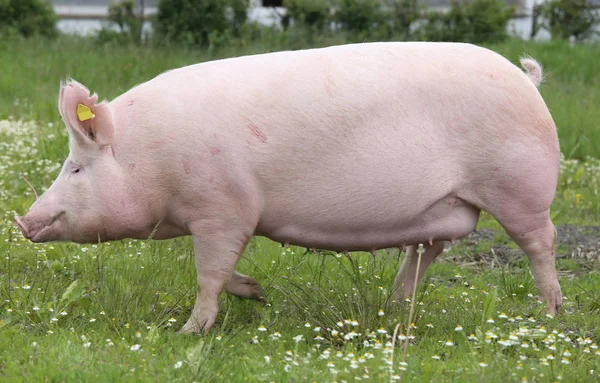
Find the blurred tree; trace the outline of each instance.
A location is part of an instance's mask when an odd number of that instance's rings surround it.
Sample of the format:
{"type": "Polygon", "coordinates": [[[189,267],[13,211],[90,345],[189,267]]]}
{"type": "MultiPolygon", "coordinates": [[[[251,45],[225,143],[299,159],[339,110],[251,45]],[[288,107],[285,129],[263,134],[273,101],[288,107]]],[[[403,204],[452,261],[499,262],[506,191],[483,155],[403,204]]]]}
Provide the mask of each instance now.
{"type": "Polygon", "coordinates": [[[551,0],[537,5],[534,9],[534,27],[532,33],[532,37],[542,28],[550,32],[553,39],[568,39],[572,37],[576,40],[584,40],[597,33],[593,27],[600,22],[600,15],[590,5],[587,0],[551,0]]]}
{"type": "Polygon", "coordinates": [[[287,16],[293,20],[296,25],[304,25],[316,31],[321,31],[327,25],[329,20],[330,2],[323,0],[284,0],[283,5],[287,11],[287,16]]]}
{"type": "Polygon", "coordinates": [[[56,23],[58,19],[51,4],[48,0],[0,0],[0,32],[5,33],[15,33],[25,37],[29,37],[39,35],[49,37],[55,37],[58,33],[56,27],[56,23]]]}
{"type": "Polygon", "coordinates": [[[508,38],[507,25],[514,12],[513,6],[507,6],[503,0],[473,0],[461,2],[453,0],[451,8],[448,12],[430,12],[426,14],[426,22],[419,29],[419,34],[422,39],[433,41],[458,41],[476,43],[500,41],[508,38]]]}
{"type": "MultiPolygon", "coordinates": [[[[122,0],[118,2],[110,3],[108,13],[109,11],[109,20],[118,25],[119,28],[122,34],[128,35],[133,42],[139,43],[142,37],[143,17],[143,10],[136,14],[136,0],[122,0]]],[[[140,8],[143,9],[143,0],[140,8]]]]}
{"type": "Polygon", "coordinates": [[[165,42],[173,41],[193,45],[209,45],[212,41],[227,39],[230,34],[235,34],[246,21],[248,4],[248,0],[160,0],[158,4],[158,13],[153,24],[158,38],[165,42]]]}
{"type": "Polygon", "coordinates": [[[334,18],[340,25],[343,31],[355,33],[364,34],[381,26],[385,21],[386,16],[383,10],[381,0],[337,0],[335,3],[335,9],[334,18]]]}
{"type": "Polygon", "coordinates": [[[396,31],[397,31],[402,35],[404,39],[408,39],[411,35],[411,28],[413,24],[418,18],[418,0],[393,0],[390,6],[396,31]]]}

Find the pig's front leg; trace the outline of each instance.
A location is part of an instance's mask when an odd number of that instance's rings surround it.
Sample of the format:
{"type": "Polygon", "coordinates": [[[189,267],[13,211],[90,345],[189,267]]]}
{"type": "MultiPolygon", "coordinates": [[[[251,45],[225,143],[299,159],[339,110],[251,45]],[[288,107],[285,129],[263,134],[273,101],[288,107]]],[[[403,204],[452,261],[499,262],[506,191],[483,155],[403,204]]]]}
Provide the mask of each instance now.
{"type": "Polygon", "coordinates": [[[210,223],[192,229],[194,236],[195,258],[197,273],[198,291],[194,307],[190,317],[179,333],[193,333],[208,332],[214,324],[218,310],[218,299],[221,292],[231,279],[240,255],[243,251],[249,237],[239,231],[235,232],[225,228],[221,225],[210,223]]]}

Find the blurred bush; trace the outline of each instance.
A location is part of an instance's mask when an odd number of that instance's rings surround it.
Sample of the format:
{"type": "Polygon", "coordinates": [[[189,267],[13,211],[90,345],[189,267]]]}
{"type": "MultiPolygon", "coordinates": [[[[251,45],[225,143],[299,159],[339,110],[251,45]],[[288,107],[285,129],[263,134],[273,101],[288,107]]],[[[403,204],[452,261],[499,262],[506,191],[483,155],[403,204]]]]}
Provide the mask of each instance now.
{"type": "Polygon", "coordinates": [[[387,15],[382,6],[382,2],[378,0],[335,0],[334,7],[333,20],[337,22],[341,30],[350,34],[366,36],[385,27],[387,15]]]}
{"type": "Polygon", "coordinates": [[[402,39],[407,40],[411,38],[413,34],[412,27],[419,17],[419,8],[417,0],[393,0],[390,10],[391,18],[394,28],[394,33],[399,35],[402,39]]]}
{"type": "Polygon", "coordinates": [[[502,41],[508,37],[507,26],[514,12],[512,6],[507,6],[503,0],[473,0],[461,3],[454,1],[449,11],[445,13],[435,12],[428,12],[424,23],[419,28],[419,34],[422,39],[430,41],[455,41],[477,43],[502,41]]]}
{"type": "Polygon", "coordinates": [[[542,28],[548,31],[553,39],[569,39],[572,37],[576,40],[581,41],[598,34],[594,27],[600,22],[600,15],[597,10],[592,9],[587,0],[551,0],[535,6],[534,13],[534,31],[532,31],[532,37],[542,28]]]}
{"type": "Polygon", "coordinates": [[[232,37],[238,35],[247,18],[248,0],[158,0],[158,12],[153,24],[157,39],[162,42],[169,42],[182,43],[186,45],[215,46],[226,44],[232,37]]]}
{"type": "Polygon", "coordinates": [[[56,37],[57,33],[56,25],[57,17],[51,3],[47,0],[0,0],[0,33],[3,35],[19,35],[27,38],[34,36],[56,37]]]}
{"type": "MultiPolygon", "coordinates": [[[[273,16],[279,16],[280,25],[268,26],[248,21],[249,0],[158,0],[158,12],[152,19],[152,40],[142,33],[144,20],[135,0],[115,0],[109,7],[109,26],[101,29],[95,37],[98,42],[124,44],[149,42],[200,47],[233,49],[251,44],[266,46],[273,49],[294,49],[352,42],[403,40],[451,41],[481,44],[499,42],[509,37],[507,26],[515,10],[503,0],[452,0],[448,11],[428,10],[420,6],[417,0],[283,0],[284,13],[273,8],[273,16]]],[[[594,27],[600,21],[598,12],[587,7],[588,0],[550,0],[534,8],[532,37],[541,29],[547,29],[555,39],[587,39],[595,33],[594,27]]],[[[56,35],[55,22],[57,18],[47,0],[0,0],[0,32],[5,36],[18,34],[28,36],[35,34],[56,35]]]]}
{"type": "Polygon", "coordinates": [[[109,20],[114,23],[117,24],[121,33],[129,37],[130,40],[134,42],[139,43],[142,37],[143,17],[136,8],[136,0],[122,0],[118,2],[114,2],[109,5],[109,20]]]}
{"type": "MultiPolygon", "coordinates": [[[[322,32],[330,21],[330,2],[322,0],[284,0],[283,5],[286,9],[288,18],[292,20],[295,26],[301,26],[303,25],[314,31],[322,32]]],[[[285,23],[284,27],[288,27],[289,23],[285,23]]]]}
{"type": "Polygon", "coordinates": [[[142,33],[144,19],[142,12],[138,7],[135,0],[121,0],[109,3],[108,14],[108,23],[103,26],[95,35],[96,42],[101,43],[114,43],[124,45],[132,43],[141,44],[143,36],[142,33]]]}

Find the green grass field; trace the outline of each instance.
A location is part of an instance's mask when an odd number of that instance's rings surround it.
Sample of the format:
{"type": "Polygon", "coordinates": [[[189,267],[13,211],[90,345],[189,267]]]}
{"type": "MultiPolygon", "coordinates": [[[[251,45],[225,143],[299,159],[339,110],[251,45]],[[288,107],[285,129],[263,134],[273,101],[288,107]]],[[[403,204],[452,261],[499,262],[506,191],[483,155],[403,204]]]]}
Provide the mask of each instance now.
{"type": "MultiPolygon", "coordinates": [[[[558,246],[558,265],[564,297],[563,313],[552,318],[545,316],[526,257],[508,255],[514,246],[489,216],[483,213],[479,227],[494,230],[489,238],[459,241],[438,259],[419,286],[405,362],[401,362],[410,304],[391,300],[392,281],[404,256],[396,249],[378,251],[376,256],[353,252],[350,259],[328,251],[316,255],[301,248],[286,249],[264,238],[253,238],[237,268],[262,283],[269,302],[265,305],[222,294],[217,323],[208,336],[183,336],[175,333],[188,317],[193,306],[196,288],[191,238],[162,241],[125,241],[83,246],[65,243],[33,244],[23,238],[12,221],[13,214],[25,212],[35,197],[21,177],[25,176],[40,192],[50,186],[68,152],[66,135],[56,105],[59,81],[71,75],[108,100],[167,69],[213,58],[276,50],[261,46],[214,53],[177,49],[158,51],[146,48],[97,46],[87,40],[61,39],[54,42],[32,41],[0,41],[0,211],[0,381],[159,381],[290,382],[397,381],[432,382],[597,382],[600,378],[600,274],[597,270],[599,249],[569,244],[558,246]],[[392,350],[392,333],[399,322],[403,326],[392,350]]],[[[519,55],[528,54],[539,60],[546,68],[546,80],[541,90],[557,123],[564,156],[559,186],[552,210],[555,225],[600,225],[600,76],[600,45],[570,47],[563,43],[527,43],[514,41],[490,47],[516,62],[519,55]]]]}

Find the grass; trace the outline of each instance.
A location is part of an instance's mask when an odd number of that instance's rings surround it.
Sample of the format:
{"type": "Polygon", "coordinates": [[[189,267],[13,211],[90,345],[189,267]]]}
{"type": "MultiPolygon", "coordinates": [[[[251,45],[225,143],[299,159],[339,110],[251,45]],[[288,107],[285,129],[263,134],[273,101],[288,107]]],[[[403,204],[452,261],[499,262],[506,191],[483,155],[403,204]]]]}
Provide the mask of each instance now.
{"type": "MultiPolygon", "coordinates": [[[[564,313],[553,318],[545,317],[526,259],[475,264],[469,261],[496,246],[509,243],[501,232],[473,247],[459,241],[432,266],[418,289],[406,365],[400,364],[402,347],[396,347],[394,361],[390,366],[392,333],[397,323],[404,324],[400,340],[404,339],[410,303],[393,301],[389,292],[403,255],[396,250],[378,250],[376,258],[366,253],[353,253],[350,258],[326,251],[316,255],[296,246],[286,250],[264,238],[253,238],[237,269],[260,280],[270,303],[265,305],[222,294],[217,324],[208,336],[179,336],[174,333],[186,321],[195,299],[195,271],[190,237],[166,241],[125,241],[85,246],[63,243],[39,245],[25,241],[11,221],[13,213],[26,211],[34,196],[20,176],[25,175],[40,192],[50,185],[68,152],[65,133],[55,107],[59,80],[70,74],[104,97],[111,98],[169,68],[215,57],[270,50],[259,45],[242,51],[213,53],[176,49],[158,52],[147,49],[97,46],[86,40],[62,39],[53,43],[0,41],[0,60],[4,75],[0,77],[0,203],[0,290],[0,381],[308,381],[384,381],[397,380],[421,382],[598,381],[600,370],[600,292],[600,276],[595,262],[566,258],[558,260],[564,297],[564,313]]],[[[570,47],[559,42],[530,44],[514,41],[492,47],[514,60],[525,51],[541,61],[549,73],[542,91],[557,121],[564,155],[559,186],[552,210],[555,223],[600,225],[600,160],[599,106],[598,46],[570,47]]],[[[499,228],[489,216],[483,215],[480,227],[499,228]]]]}

